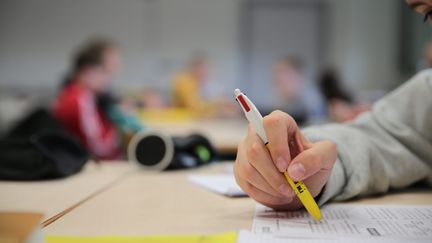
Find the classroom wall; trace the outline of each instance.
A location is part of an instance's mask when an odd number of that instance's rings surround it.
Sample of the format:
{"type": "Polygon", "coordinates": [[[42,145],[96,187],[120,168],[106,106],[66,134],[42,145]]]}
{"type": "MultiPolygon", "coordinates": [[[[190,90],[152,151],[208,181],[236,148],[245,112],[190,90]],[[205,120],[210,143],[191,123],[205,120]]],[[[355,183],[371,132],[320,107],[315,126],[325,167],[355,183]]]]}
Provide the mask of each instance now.
{"type": "Polygon", "coordinates": [[[238,47],[239,27],[239,0],[160,0],[159,36],[160,44],[159,48],[160,54],[160,62],[163,70],[161,73],[162,80],[169,80],[173,71],[182,67],[190,57],[191,53],[198,51],[203,51],[209,56],[211,67],[210,89],[214,92],[208,91],[209,95],[214,95],[225,92],[231,94],[239,77],[239,52],[238,47]]]}
{"type": "MultiPolygon", "coordinates": [[[[125,62],[125,71],[115,84],[120,88],[140,86],[166,88],[173,71],[179,69],[190,53],[197,49],[207,51],[214,67],[212,74],[216,92],[230,92],[240,79],[239,22],[241,18],[242,0],[102,0],[77,0],[71,1],[49,0],[28,1],[22,0],[1,0],[0,5],[0,85],[29,86],[45,86],[52,88],[56,86],[60,77],[66,72],[68,56],[74,46],[89,36],[96,34],[113,37],[122,44],[125,62]]],[[[328,24],[325,42],[326,63],[333,64],[339,67],[351,87],[364,90],[383,89],[395,86],[399,81],[397,71],[397,40],[397,1],[389,0],[322,0],[328,2],[328,24]]]]}
{"type": "MultiPolygon", "coordinates": [[[[180,69],[191,53],[196,50],[202,50],[208,53],[214,68],[212,72],[214,81],[221,81],[231,90],[237,79],[237,34],[238,1],[234,0],[124,0],[120,1],[114,0],[79,0],[69,1],[47,0],[30,1],[20,0],[2,0],[0,6],[0,83],[15,86],[56,86],[58,81],[67,69],[69,54],[77,44],[90,36],[98,35],[111,37],[121,43],[124,56],[124,72],[115,84],[118,87],[128,87],[143,86],[157,88],[167,87],[174,71],[180,69]]],[[[222,85],[216,85],[218,89],[222,85]]]]}
{"type": "Polygon", "coordinates": [[[350,87],[357,90],[363,90],[386,89],[395,87],[402,81],[400,73],[398,69],[398,47],[399,43],[398,26],[399,2],[392,0],[364,0],[360,1],[352,0],[329,0],[328,12],[329,32],[327,39],[328,46],[326,62],[335,65],[341,72],[350,87]]]}
{"type": "Polygon", "coordinates": [[[90,36],[109,36],[117,40],[122,44],[125,57],[125,73],[121,78],[121,82],[139,82],[146,76],[145,67],[146,59],[143,58],[147,52],[146,39],[149,31],[145,12],[148,4],[146,1],[125,0],[121,1],[111,0],[98,1],[94,0],[80,0],[68,1],[46,0],[31,1],[21,0],[1,0],[0,8],[0,82],[20,86],[24,85],[31,86],[56,86],[59,79],[67,72],[68,59],[71,52],[78,44],[90,36]]]}

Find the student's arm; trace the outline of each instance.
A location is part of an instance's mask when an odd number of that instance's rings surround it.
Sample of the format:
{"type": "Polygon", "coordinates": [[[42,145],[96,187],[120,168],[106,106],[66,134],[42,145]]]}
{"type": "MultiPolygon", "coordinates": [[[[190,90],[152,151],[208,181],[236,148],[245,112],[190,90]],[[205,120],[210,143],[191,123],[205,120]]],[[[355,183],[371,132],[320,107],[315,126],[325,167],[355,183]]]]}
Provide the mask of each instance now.
{"type": "Polygon", "coordinates": [[[320,204],[332,198],[342,200],[354,197],[387,192],[391,188],[402,188],[425,179],[431,179],[432,171],[432,71],[428,70],[419,74],[375,104],[371,112],[367,112],[351,124],[337,125],[330,125],[310,128],[303,131],[306,137],[312,141],[331,140],[337,145],[338,157],[331,175],[320,198],[320,204]]]}
{"type": "Polygon", "coordinates": [[[274,208],[294,209],[302,206],[293,197],[292,190],[283,191],[283,178],[279,172],[287,169],[293,179],[303,180],[313,195],[319,197],[320,205],[333,198],[341,200],[363,195],[386,192],[391,188],[401,188],[431,176],[432,150],[432,70],[418,75],[377,103],[370,112],[366,113],[350,124],[336,124],[309,128],[304,131],[305,139],[301,134],[294,121],[290,116],[281,112],[275,112],[264,118],[264,127],[269,140],[269,151],[257,141],[256,136],[251,130],[246,140],[239,145],[238,154],[234,167],[237,182],[249,195],[259,202],[274,208]],[[299,150],[305,150],[296,156],[295,147],[291,146],[292,140],[301,145],[299,150]],[[295,172],[300,163],[304,169],[302,173],[295,172]],[[288,161],[285,165],[279,161],[288,161]]]}
{"type": "Polygon", "coordinates": [[[113,127],[108,127],[104,132],[104,126],[108,126],[100,118],[98,112],[97,106],[94,100],[93,96],[87,93],[83,93],[82,95],[78,97],[78,115],[79,125],[85,141],[87,147],[96,159],[113,159],[119,157],[119,140],[116,131],[113,127]]]}

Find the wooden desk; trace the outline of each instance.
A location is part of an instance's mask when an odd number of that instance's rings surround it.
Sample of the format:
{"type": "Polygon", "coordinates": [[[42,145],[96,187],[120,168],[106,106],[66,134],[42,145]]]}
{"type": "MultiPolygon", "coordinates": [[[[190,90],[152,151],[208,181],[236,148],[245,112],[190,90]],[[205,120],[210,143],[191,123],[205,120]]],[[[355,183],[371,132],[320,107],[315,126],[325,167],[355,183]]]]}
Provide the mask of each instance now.
{"type": "Polygon", "coordinates": [[[81,172],[68,178],[55,180],[34,182],[22,182],[0,181],[0,211],[10,211],[39,212],[44,214],[44,220],[51,218],[95,193],[116,180],[128,172],[130,168],[127,163],[121,162],[109,162],[109,166],[101,166],[90,161],[81,172]]]}
{"type": "Polygon", "coordinates": [[[189,182],[186,177],[193,173],[212,173],[225,170],[226,162],[192,170],[175,172],[153,173],[138,172],[130,176],[120,183],[77,208],[51,225],[47,226],[44,230],[46,234],[89,235],[148,235],[171,234],[202,234],[231,231],[243,228],[250,228],[255,204],[250,198],[228,198],[203,189],[189,182]]]}
{"type": "MultiPolygon", "coordinates": [[[[136,172],[84,204],[72,211],[44,229],[45,234],[56,235],[75,235],[86,236],[109,235],[149,235],[172,234],[198,234],[217,233],[251,228],[255,206],[255,202],[249,198],[229,198],[215,194],[190,183],[187,179],[188,175],[196,173],[213,173],[226,170],[226,163],[221,163],[186,171],[155,173],[136,172]]],[[[349,203],[386,204],[432,204],[432,191],[426,192],[407,192],[349,202],[349,203]]]]}

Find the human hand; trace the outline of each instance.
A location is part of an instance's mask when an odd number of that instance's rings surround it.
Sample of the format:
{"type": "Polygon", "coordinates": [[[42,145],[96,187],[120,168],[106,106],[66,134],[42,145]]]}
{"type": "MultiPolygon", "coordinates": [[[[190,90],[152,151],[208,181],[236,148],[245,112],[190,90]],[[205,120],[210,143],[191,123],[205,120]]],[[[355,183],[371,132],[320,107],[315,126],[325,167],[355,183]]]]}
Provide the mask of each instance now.
{"type": "Polygon", "coordinates": [[[239,144],[236,160],[234,164],[234,171],[237,183],[246,193],[260,203],[275,209],[297,209],[302,206],[300,202],[284,177],[282,173],[287,170],[290,177],[295,181],[301,180],[305,183],[313,197],[316,197],[321,191],[327,181],[337,157],[336,145],[332,142],[328,141],[322,141],[315,143],[310,143],[301,133],[294,119],[286,113],[279,111],[275,111],[263,118],[263,126],[269,142],[267,148],[249,124],[248,136],[239,144]]]}

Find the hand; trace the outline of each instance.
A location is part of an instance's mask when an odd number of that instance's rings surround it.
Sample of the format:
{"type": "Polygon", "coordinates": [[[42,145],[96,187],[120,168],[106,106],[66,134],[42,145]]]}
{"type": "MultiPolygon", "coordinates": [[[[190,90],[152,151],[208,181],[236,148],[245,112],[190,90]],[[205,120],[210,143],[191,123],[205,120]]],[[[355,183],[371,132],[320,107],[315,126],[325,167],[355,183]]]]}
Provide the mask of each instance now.
{"type": "Polygon", "coordinates": [[[298,199],[281,172],[288,170],[289,176],[295,181],[301,180],[305,183],[314,198],[318,195],[327,181],[337,157],[336,145],[329,141],[322,141],[315,143],[310,143],[301,133],[294,119],[286,113],[279,111],[275,111],[263,118],[263,126],[269,142],[266,147],[250,125],[246,139],[241,142],[238,147],[237,157],[234,166],[234,171],[237,182],[242,189],[251,197],[260,203],[275,209],[299,209],[302,205],[298,199]]]}

